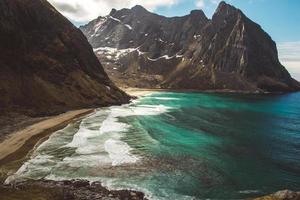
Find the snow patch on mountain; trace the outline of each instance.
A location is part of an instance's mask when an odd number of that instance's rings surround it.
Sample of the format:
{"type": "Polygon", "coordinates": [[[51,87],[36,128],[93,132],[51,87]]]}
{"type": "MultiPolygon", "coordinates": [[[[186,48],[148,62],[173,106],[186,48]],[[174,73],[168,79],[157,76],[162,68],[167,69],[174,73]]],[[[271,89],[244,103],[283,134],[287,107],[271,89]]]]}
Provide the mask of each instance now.
{"type": "Polygon", "coordinates": [[[139,50],[139,46],[138,48],[134,48],[120,49],[108,47],[98,47],[100,48],[93,49],[96,54],[100,55],[104,55],[107,59],[112,60],[117,60],[121,58],[121,57],[126,55],[135,51],[137,51],[139,56],[144,54],[147,52],[143,52],[139,50]]]}
{"type": "Polygon", "coordinates": [[[117,22],[120,22],[121,24],[121,20],[113,17],[111,16],[109,16],[109,18],[117,22]]]}
{"type": "Polygon", "coordinates": [[[129,25],[127,24],[124,24],[125,26],[126,27],[130,30],[134,29],[129,25]]]}

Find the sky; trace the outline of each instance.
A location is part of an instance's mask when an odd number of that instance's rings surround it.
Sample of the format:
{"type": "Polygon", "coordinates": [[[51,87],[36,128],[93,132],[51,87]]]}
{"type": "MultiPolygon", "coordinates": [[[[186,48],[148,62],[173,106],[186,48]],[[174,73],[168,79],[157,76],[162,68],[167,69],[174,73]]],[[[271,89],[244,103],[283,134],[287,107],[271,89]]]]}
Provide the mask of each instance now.
{"type": "MultiPolygon", "coordinates": [[[[227,3],[231,4],[240,9],[251,19],[262,26],[262,27],[272,38],[276,42],[279,53],[279,57],[282,64],[287,68],[294,78],[300,81],[300,0],[226,0],[227,3]]],[[[120,9],[123,8],[130,8],[138,4],[155,13],[170,17],[175,16],[182,16],[190,13],[191,10],[202,9],[209,18],[211,18],[220,1],[221,0],[48,0],[54,6],[77,26],[85,24],[99,16],[103,16],[108,15],[112,8],[120,9]]]]}

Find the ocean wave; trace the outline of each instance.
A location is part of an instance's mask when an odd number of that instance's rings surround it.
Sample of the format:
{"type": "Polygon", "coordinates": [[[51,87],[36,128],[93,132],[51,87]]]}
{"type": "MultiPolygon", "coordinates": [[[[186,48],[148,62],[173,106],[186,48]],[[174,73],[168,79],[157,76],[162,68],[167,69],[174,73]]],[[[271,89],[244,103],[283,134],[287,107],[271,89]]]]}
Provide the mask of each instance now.
{"type": "Polygon", "coordinates": [[[139,162],[143,156],[136,153],[132,153],[132,147],[122,140],[126,134],[130,134],[130,125],[121,119],[133,116],[154,116],[167,112],[170,108],[163,105],[148,105],[140,104],[129,104],[121,106],[114,106],[107,108],[100,109],[93,114],[85,118],[75,125],[69,125],[65,128],[53,134],[44,142],[36,148],[31,159],[24,163],[18,171],[7,179],[6,184],[16,180],[31,179],[38,179],[43,178],[53,180],[66,180],[75,178],[99,181],[103,181],[105,179],[102,174],[98,169],[104,170],[113,167],[130,165],[139,162]],[[94,174],[94,178],[88,175],[94,174]]]}
{"type": "Polygon", "coordinates": [[[179,98],[167,97],[152,97],[153,99],[162,100],[181,100],[179,98]]]}
{"type": "Polygon", "coordinates": [[[155,191],[146,188],[150,188],[145,185],[140,185],[133,183],[131,183],[125,180],[122,181],[118,179],[102,179],[101,181],[102,185],[108,189],[109,190],[130,190],[139,191],[144,193],[146,198],[150,200],[167,200],[171,199],[182,200],[193,200],[196,198],[195,197],[179,194],[174,191],[164,191],[163,194],[158,195],[158,191],[162,192],[158,187],[156,191],[155,191]]]}
{"type": "Polygon", "coordinates": [[[258,190],[242,190],[238,192],[241,194],[258,194],[263,192],[259,190],[258,190]]]}
{"type": "Polygon", "coordinates": [[[105,150],[109,155],[113,166],[124,164],[134,163],[141,159],[138,157],[140,156],[131,154],[132,149],[127,143],[120,140],[128,131],[131,126],[123,122],[120,122],[120,118],[125,117],[141,115],[158,115],[164,113],[169,109],[165,106],[161,105],[156,106],[148,105],[141,105],[137,106],[131,105],[124,105],[122,106],[115,106],[111,107],[109,111],[110,113],[104,121],[102,122],[100,130],[100,135],[106,134],[110,135],[109,139],[105,141],[104,146],[105,146],[105,150]]]}
{"type": "Polygon", "coordinates": [[[120,165],[124,163],[136,163],[139,159],[137,156],[133,155],[130,153],[131,149],[128,144],[122,141],[110,139],[105,142],[105,149],[109,154],[109,156],[112,161],[112,166],[115,166],[120,165]]]}

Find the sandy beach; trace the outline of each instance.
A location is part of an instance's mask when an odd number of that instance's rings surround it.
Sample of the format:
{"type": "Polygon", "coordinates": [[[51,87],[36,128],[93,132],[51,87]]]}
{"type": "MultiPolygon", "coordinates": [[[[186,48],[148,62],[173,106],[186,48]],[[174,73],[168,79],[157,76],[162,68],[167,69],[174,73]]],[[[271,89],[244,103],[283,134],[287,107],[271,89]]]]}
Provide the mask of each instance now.
{"type": "MultiPolygon", "coordinates": [[[[23,147],[28,146],[24,150],[28,152],[33,148],[36,142],[40,139],[65,126],[72,121],[80,117],[88,114],[94,111],[94,109],[83,109],[81,110],[70,111],[56,116],[50,117],[50,118],[34,124],[20,131],[13,133],[5,140],[0,143],[0,161],[13,154],[23,147]],[[31,143],[26,145],[29,141],[35,137],[35,142],[31,142],[31,143]]],[[[21,153],[27,153],[23,152],[21,153]]]]}
{"type": "Polygon", "coordinates": [[[124,91],[131,96],[136,97],[141,97],[145,96],[150,95],[156,92],[163,91],[159,89],[148,89],[134,88],[128,87],[126,88],[120,88],[124,91]]]}
{"type": "MultiPolygon", "coordinates": [[[[20,153],[23,155],[28,153],[35,145],[40,139],[62,128],[75,119],[85,115],[89,113],[93,112],[93,109],[83,109],[79,110],[71,111],[55,116],[46,119],[29,126],[21,130],[16,132],[9,135],[7,139],[6,139],[0,143],[0,161],[3,162],[3,159],[14,153],[20,157],[20,153]],[[18,154],[17,151],[21,151],[18,154]]],[[[128,88],[120,88],[128,94],[133,97],[137,97],[137,98],[153,94],[154,93],[162,91],[169,91],[171,90],[157,89],[145,89],[126,87],[128,88]]],[[[13,158],[9,160],[16,159],[17,158],[13,158]]]]}
{"type": "MultiPolygon", "coordinates": [[[[54,132],[62,128],[71,122],[94,111],[94,109],[82,109],[80,110],[76,110],[67,112],[56,116],[50,117],[43,120],[30,125],[23,129],[10,134],[8,136],[5,140],[1,141],[0,146],[0,164],[1,164],[22,158],[27,155],[27,153],[31,151],[38,142],[41,139],[50,135],[54,132]]],[[[140,97],[150,95],[159,90],[150,89],[128,88],[122,88],[125,92],[131,96],[136,97],[140,97]]]]}
{"type": "MultiPolygon", "coordinates": [[[[71,111],[55,116],[47,118],[39,122],[33,124],[19,131],[9,134],[7,138],[0,143],[0,163],[5,163],[10,161],[19,159],[27,155],[28,152],[32,150],[38,141],[43,138],[62,128],[71,122],[94,111],[94,109],[83,109],[71,111]]],[[[150,89],[128,88],[122,88],[125,92],[131,96],[136,97],[140,97],[150,95],[159,90],[150,89]]]]}

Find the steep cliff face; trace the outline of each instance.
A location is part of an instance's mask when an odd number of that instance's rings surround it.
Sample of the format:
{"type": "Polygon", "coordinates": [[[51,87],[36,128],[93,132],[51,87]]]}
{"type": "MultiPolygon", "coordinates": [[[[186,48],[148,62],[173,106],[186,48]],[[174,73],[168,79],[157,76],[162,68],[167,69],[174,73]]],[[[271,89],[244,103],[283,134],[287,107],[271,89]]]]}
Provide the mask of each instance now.
{"type": "Polygon", "coordinates": [[[80,28],[85,34],[92,45],[96,54],[103,62],[109,75],[117,83],[121,85],[127,85],[135,87],[144,87],[148,88],[155,87],[159,87],[167,74],[170,74],[181,61],[184,53],[188,48],[190,43],[192,43],[208,20],[202,11],[192,11],[189,15],[181,17],[168,18],[151,13],[140,6],[136,6],[131,9],[112,10],[109,16],[99,18],[80,28]]]}
{"type": "Polygon", "coordinates": [[[201,63],[201,59],[204,66],[209,69],[212,83],[215,88],[230,88],[243,90],[254,89],[260,89],[268,91],[286,91],[295,89],[300,86],[291,77],[287,71],[280,63],[278,59],[278,55],[276,45],[269,35],[262,30],[260,26],[250,20],[239,10],[223,2],[221,2],[211,21],[207,25],[201,32],[202,37],[200,37],[196,44],[190,49],[193,53],[192,60],[193,63],[201,63]]]}
{"type": "Polygon", "coordinates": [[[239,10],[228,4],[221,2],[211,20],[207,19],[202,11],[192,11],[188,16],[168,18],[151,13],[140,6],[136,6],[131,9],[113,10],[107,17],[101,17],[80,28],[94,48],[97,56],[105,61],[105,67],[109,74],[118,84],[131,86],[184,89],[199,89],[203,90],[212,89],[223,89],[247,91],[292,91],[299,90],[300,84],[292,78],[285,68],[279,63],[276,45],[269,35],[262,30],[260,26],[250,20],[239,10]]]}
{"type": "Polygon", "coordinates": [[[128,101],[128,96],[121,91],[111,82],[100,63],[94,54],[92,48],[80,30],[75,27],[65,18],[59,13],[45,0],[1,0],[0,5],[0,94],[0,110],[22,111],[34,115],[49,114],[62,112],[70,109],[117,104],[128,101]]]}
{"type": "Polygon", "coordinates": [[[183,17],[168,18],[151,13],[140,6],[136,6],[131,9],[123,9],[118,11],[112,10],[109,16],[99,18],[82,27],[81,28],[94,48],[103,47],[109,47],[121,49],[138,48],[142,52],[149,52],[150,57],[156,57],[168,54],[176,54],[189,44],[189,43],[193,38],[194,34],[200,32],[202,27],[206,24],[208,20],[202,11],[192,11],[191,14],[183,17]]]}

